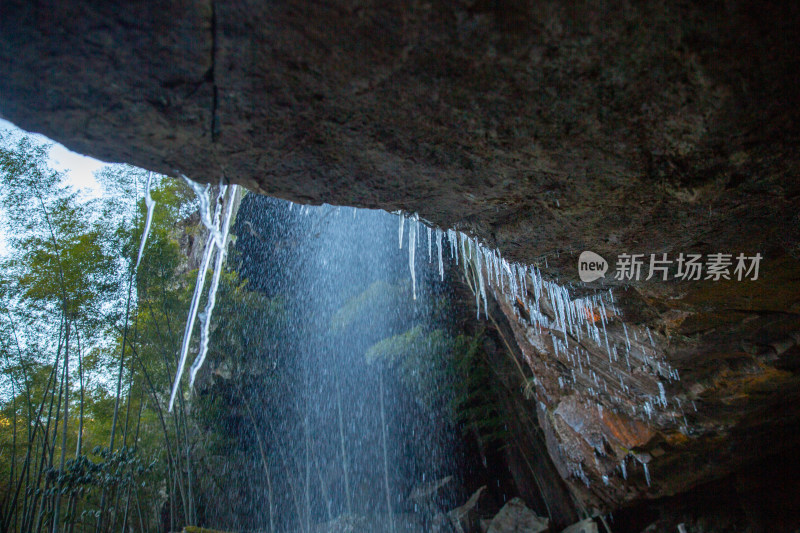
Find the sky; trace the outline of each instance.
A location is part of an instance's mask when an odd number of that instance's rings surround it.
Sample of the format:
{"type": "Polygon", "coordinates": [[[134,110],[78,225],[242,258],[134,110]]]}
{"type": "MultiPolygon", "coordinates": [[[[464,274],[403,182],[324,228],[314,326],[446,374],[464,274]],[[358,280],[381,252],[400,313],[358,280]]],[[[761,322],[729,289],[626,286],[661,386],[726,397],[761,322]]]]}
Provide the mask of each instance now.
{"type": "Polygon", "coordinates": [[[17,135],[27,134],[43,144],[49,144],[53,145],[50,151],[50,165],[54,170],[63,171],[67,174],[67,182],[88,196],[102,196],[103,190],[94,177],[94,173],[106,164],[95,159],[78,154],[69,150],[62,145],[55,142],[40,134],[31,134],[18,128],[10,122],[0,119],[0,134],[10,132],[17,135]]]}
{"type": "MultiPolygon", "coordinates": [[[[21,135],[27,134],[40,143],[52,145],[49,155],[49,164],[54,170],[63,171],[66,175],[66,182],[81,192],[84,198],[95,198],[103,195],[103,189],[94,177],[94,173],[107,164],[97,160],[74,152],[40,134],[31,134],[18,128],[10,122],[0,119],[0,133],[4,134],[21,135]]],[[[0,224],[0,258],[7,253],[7,246],[3,228],[0,224]]]]}

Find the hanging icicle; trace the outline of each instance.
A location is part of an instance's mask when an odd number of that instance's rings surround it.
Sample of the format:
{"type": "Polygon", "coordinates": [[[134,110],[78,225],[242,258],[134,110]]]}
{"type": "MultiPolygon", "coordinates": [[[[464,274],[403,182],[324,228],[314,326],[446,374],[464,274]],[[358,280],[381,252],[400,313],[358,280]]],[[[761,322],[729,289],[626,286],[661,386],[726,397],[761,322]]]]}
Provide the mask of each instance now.
{"type": "Polygon", "coordinates": [[[138,268],[142,259],[145,246],[149,233],[154,212],[155,202],[151,196],[151,187],[153,175],[152,170],[148,175],[145,191],[145,204],[147,208],[147,215],[138,253],[135,269],[139,269],[138,268]]]}
{"type": "Polygon", "coordinates": [[[399,217],[399,249],[402,249],[403,244],[404,228],[405,220],[405,216],[401,213],[399,217]]]}
{"type": "Polygon", "coordinates": [[[216,296],[222,271],[224,265],[227,249],[227,243],[234,206],[235,199],[238,187],[234,185],[230,187],[226,203],[224,219],[222,225],[222,246],[218,248],[214,273],[209,291],[206,307],[201,319],[202,327],[201,333],[200,350],[198,355],[190,369],[190,381],[189,388],[193,387],[197,373],[204,363],[207,354],[210,330],[210,324],[216,300],[216,296]]]}
{"type": "Polygon", "coordinates": [[[432,263],[432,229],[430,226],[426,226],[427,230],[428,244],[428,249],[429,263],[432,263]]]}
{"type": "MultiPolygon", "coordinates": [[[[428,237],[428,263],[433,263],[433,234],[435,230],[439,277],[444,281],[444,239],[450,246],[450,256],[458,267],[460,260],[467,273],[472,265],[477,312],[479,319],[481,302],[484,309],[484,315],[488,316],[488,293],[490,289],[495,297],[504,299],[518,319],[541,336],[546,330],[550,334],[555,355],[575,365],[582,375],[589,375],[594,384],[592,390],[596,396],[602,391],[609,393],[608,384],[590,366],[598,364],[584,347],[588,341],[594,346],[592,353],[605,351],[608,365],[619,363],[624,348],[625,364],[630,373],[637,356],[633,353],[634,342],[638,342],[637,328],[633,327],[633,341],[626,325],[623,321],[618,334],[610,327],[619,313],[611,289],[573,300],[570,288],[555,281],[544,280],[538,267],[507,261],[498,251],[485,246],[476,238],[452,229],[443,230],[426,226],[428,237]]],[[[642,352],[641,359],[656,377],[660,376],[671,381],[680,379],[678,373],[657,353],[653,335],[648,327],[645,334],[652,348],[652,357],[640,343],[635,346],[642,352]]],[[[409,217],[409,268],[412,280],[412,294],[416,300],[416,274],[415,255],[420,237],[419,218],[415,213],[409,217]]],[[[647,417],[654,417],[654,409],[666,409],[669,403],[663,385],[659,385],[659,395],[644,402],[639,410],[647,417]]],[[[399,244],[402,249],[406,217],[400,212],[396,212],[400,216],[398,232],[399,244]]],[[[620,386],[626,394],[630,391],[620,375],[620,386]]]]}
{"type": "Polygon", "coordinates": [[[409,226],[408,246],[409,254],[409,268],[411,273],[412,285],[413,299],[416,300],[416,281],[415,262],[416,240],[417,220],[411,219],[409,226]]]}
{"type": "MultiPolygon", "coordinates": [[[[200,267],[186,325],[179,358],[178,366],[169,401],[169,409],[171,413],[180,385],[180,380],[184,370],[194,326],[198,313],[198,309],[214,248],[220,249],[224,247],[220,222],[221,200],[227,189],[227,186],[221,185],[213,216],[209,215],[210,207],[209,186],[203,187],[183,176],[198,196],[200,204],[201,218],[209,233],[200,267]],[[207,210],[205,217],[203,210],[207,210]]],[[[204,320],[209,321],[211,316],[206,316],[204,320]]],[[[227,239],[227,227],[225,231],[227,239]]]]}
{"type": "Polygon", "coordinates": [[[440,277],[441,281],[444,281],[443,253],[442,250],[442,239],[443,235],[442,231],[437,228],[436,233],[437,244],[438,252],[438,264],[440,277]]]}

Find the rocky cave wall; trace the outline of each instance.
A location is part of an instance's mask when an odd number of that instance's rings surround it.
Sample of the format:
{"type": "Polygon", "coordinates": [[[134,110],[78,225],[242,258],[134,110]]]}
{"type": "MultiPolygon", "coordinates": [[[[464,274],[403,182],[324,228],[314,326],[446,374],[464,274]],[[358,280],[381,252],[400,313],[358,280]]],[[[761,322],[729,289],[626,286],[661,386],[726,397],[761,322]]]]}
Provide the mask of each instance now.
{"type": "Polygon", "coordinates": [[[659,393],[653,373],[630,371],[632,385],[619,387],[614,402],[587,398],[586,384],[564,390],[557,382],[569,370],[558,363],[544,336],[517,321],[511,304],[503,303],[526,363],[534,369],[538,381],[533,403],[559,471],[584,500],[605,508],[683,492],[800,445],[798,382],[800,327],[800,194],[798,142],[800,110],[800,7],[791,2],[572,2],[509,0],[300,1],[194,0],[158,3],[0,0],[0,115],[25,129],[40,132],[83,154],[201,180],[229,179],[265,193],[302,202],[321,202],[415,212],[437,226],[459,228],[498,248],[507,258],[539,266],[546,278],[575,283],[577,254],[588,248],[610,259],[621,253],[762,253],[759,281],[621,282],[608,277],[595,285],[614,289],[621,311],[610,334],[620,336],[619,326],[653,334],[653,351],[682,376],[666,392],[684,405],[650,417],[624,414],[625,409],[659,393]],[[621,456],[649,462],[650,485],[639,470],[623,480],[618,467],[621,456]],[[613,415],[598,417],[597,403],[605,402],[613,415]],[[575,476],[578,466],[590,483],[575,476]]]}

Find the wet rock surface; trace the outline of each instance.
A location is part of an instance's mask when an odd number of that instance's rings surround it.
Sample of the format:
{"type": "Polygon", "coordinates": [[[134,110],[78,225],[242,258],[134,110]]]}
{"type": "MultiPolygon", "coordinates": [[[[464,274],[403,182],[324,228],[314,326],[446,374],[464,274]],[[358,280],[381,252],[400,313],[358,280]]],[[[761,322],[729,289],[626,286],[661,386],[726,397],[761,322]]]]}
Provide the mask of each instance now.
{"type": "Polygon", "coordinates": [[[572,525],[562,531],[562,533],[598,533],[598,528],[596,523],[592,519],[588,519],[572,525]]]}
{"type": "Polygon", "coordinates": [[[0,114],[24,128],[44,133],[80,152],[106,160],[124,161],[173,175],[179,171],[197,179],[232,179],[259,191],[293,200],[409,210],[444,227],[458,226],[474,232],[509,256],[529,263],[556,250],[618,252],[620,248],[660,248],[669,243],[722,245],[739,239],[745,229],[776,245],[796,249],[798,181],[792,177],[797,167],[797,7],[791,4],[738,1],[708,4],[618,3],[599,8],[552,1],[454,2],[262,2],[243,0],[192,0],[157,9],[146,3],[109,2],[89,7],[79,2],[59,2],[45,9],[21,0],[4,0],[0,28],[0,114]]]}
{"type": "Polygon", "coordinates": [[[548,452],[573,493],[585,504],[603,509],[680,494],[786,453],[800,444],[800,231],[798,27],[800,9],[790,2],[614,3],[600,7],[548,1],[261,2],[237,0],[194,0],[155,7],[146,3],[38,3],[4,0],[0,4],[0,115],[24,128],[46,134],[70,148],[95,157],[213,181],[223,177],[265,193],[308,203],[324,202],[416,212],[438,226],[464,229],[513,259],[538,266],[547,278],[574,285],[575,293],[592,291],[577,283],[577,254],[588,248],[610,259],[621,253],[760,253],[764,256],[758,281],[622,282],[609,277],[594,286],[614,289],[620,316],[609,317],[609,336],[622,344],[624,323],[639,357],[631,369],[599,350],[586,349],[592,371],[563,386],[571,370],[553,349],[553,332],[531,331],[507,302],[502,303],[525,362],[537,376],[524,410],[536,414],[548,452]],[[647,415],[641,407],[661,395],[660,382],[671,402],[647,415]],[[654,364],[670,365],[681,379],[663,380],[654,364]]]}
{"type": "Polygon", "coordinates": [[[480,499],[487,487],[484,485],[477,490],[469,499],[465,504],[449,512],[447,516],[457,531],[462,531],[466,533],[474,531],[481,531],[481,522],[482,518],[477,508],[480,499]]]}
{"type": "MultiPolygon", "coordinates": [[[[537,379],[531,399],[538,403],[537,413],[551,456],[563,477],[573,480],[572,487],[599,508],[612,508],[636,498],[675,495],[703,482],[730,474],[750,463],[787,453],[798,445],[795,429],[800,422],[797,406],[798,375],[795,363],[798,353],[793,333],[800,325],[793,311],[758,312],[756,297],[773,289],[775,300],[789,298],[788,310],[797,308],[798,291],[793,281],[770,283],[769,279],[753,285],[731,283],[702,288],[719,301],[727,297],[731,301],[748,293],[749,310],[713,311],[708,301],[698,306],[690,288],[666,302],[644,297],[646,287],[619,291],[615,294],[623,315],[607,320],[608,343],[619,348],[620,357],[612,359],[605,348],[584,340],[585,351],[579,364],[553,349],[553,339],[562,339],[561,332],[535,330],[514,319],[509,321],[526,360],[537,379]],[[625,308],[637,308],[651,317],[646,323],[626,318],[625,308]],[[676,323],[669,320],[679,308],[686,318],[676,323]],[[680,379],[668,378],[666,368],[677,371],[680,379]],[[623,358],[627,335],[632,347],[623,358]]],[[[514,317],[514,311],[505,304],[506,315],[514,317]]]]}
{"type": "Polygon", "coordinates": [[[512,533],[516,532],[537,533],[541,533],[549,531],[549,521],[545,518],[540,517],[527,508],[522,500],[518,498],[514,498],[508,502],[492,520],[488,528],[488,533],[512,533]]]}

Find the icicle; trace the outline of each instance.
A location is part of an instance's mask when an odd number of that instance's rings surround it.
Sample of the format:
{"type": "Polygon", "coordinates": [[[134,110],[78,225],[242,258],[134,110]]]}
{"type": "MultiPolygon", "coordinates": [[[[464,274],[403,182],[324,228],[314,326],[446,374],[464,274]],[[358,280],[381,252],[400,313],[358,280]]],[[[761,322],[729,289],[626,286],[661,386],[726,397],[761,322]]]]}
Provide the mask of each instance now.
{"type": "Polygon", "coordinates": [[[648,464],[647,462],[642,462],[646,481],[648,488],[651,484],[651,483],[649,471],[648,464]]]}
{"type": "Polygon", "coordinates": [[[442,238],[443,236],[442,231],[437,228],[436,233],[437,244],[438,252],[438,259],[439,273],[442,282],[444,279],[443,255],[442,248],[442,238]]]}
{"type": "MultiPolygon", "coordinates": [[[[212,226],[209,230],[209,234],[204,252],[203,259],[199,268],[197,281],[191,304],[189,314],[186,325],[179,360],[178,367],[169,402],[169,410],[171,413],[185,365],[192,333],[197,314],[199,304],[215,242],[212,226]]],[[[196,193],[206,198],[206,204],[208,197],[208,189],[199,188],[192,187],[196,193]]],[[[215,225],[218,224],[220,206],[218,202],[213,219],[215,225]]],[[[184,177],[190,185],[194,183],[184,177]]],[[[201,198],[201,207],[204,202],[201,198]]]]}
{"type": "Polygon", "coordinates": [[[194,182],[185,176],[181,176],[194,191],[198,198],[200,204],[199,209],[201,220],[210,233],[210,235],[218,246],[221,246],[221,235],[216,218],[218,216],[219,200],[221,200],[228,187],[221,182],[219,191],[217,204],[215,208],[214,219],[213,221],[210,210],[211,202],[209,195],[210,185],[204,187],[199,184],[194,182]]]}
{"type": "Polygon", "coordinates": [[[627,480],[626,459],[626,457],[623,457],[620,463],[620,469],[624,480],[627,480]]]}
{"type": "Polygon", "coordinates": [[[145,246],[149,233],[151,225],[155,204],[155,202],[152,198],[150,193],[153,174],[151,170],[148,175],[145,192],[145,203],[147,207],[147,216],[140,244],[135,270],[138,269],[142,258],[145,246]]]}
{"type": "Polygon", "coordinates": [[[466,265],[467,258],[465,246],[466,236],[464,233],[459,232],[459,238],[461,250],[461,254],[462,260],[466,265]]]}
{"type": "Polygon", "coordinates": [[[448,239],[450,244],[451,250],[451,258],[454,258],[457,266],[459,263],[459,259],[457,249],[457,235],[455,231],[451,229],[448,229],[448,239]]]}
{"type": "Polygon", "coordinates": [[[479,258],[475,263],[475,286],[474,290],[476,298],[477,318],[480,321],[480,301],[481,293],[480,288],[483,284],[483,281],[480,270],[481,270],[480,261],[479,258]]]}
{"type": "Polygon", "coordinates": [[[653,413],[651,405],[649,400],[644,403],[644,409],[648,417],[648,419],[652,419],[652,413],[653,413]]]}
{"type": "Polygon", "coordinates": [[[625,323],[623,321],[623,327],[625,335],[626,341],[626,345],[629,352],[631,346],[629,337],[628,336],[627,328],[625,323]]]}
{"type": "Polygon", "coordinates": [[[432,263],[432,230],[430,226],[427,226],[428,247],[429,263],[432,263]]]}
{"type": "Polygon", "coordinates": [[[658,385],[661,402],[663,407],[666,408],[667,406],[667,400],[664,387],[662,383],[659,380],[658,385]]]}
{"type": "Polygon", "coordinates": [[[498,257],[498,256],[495,250],[492,254],[492,262],[493,270],[495,278],[495,283],[501,286],[501,293],[502,291],[502,279],[501,274],[498,257]]]}
{"type": "Polygon", "coordinates": [[[610,363],[612,362],[612,358],[611,353],[609,346],[606,328],[604,321],[601,321],[602,323],[603,332],[606,350],[608,354],[609,361],[610,363]]]}
{"type": "MultiPolygon", "coordinates": [[[[482,272],[481,263],[481,254],[476,252],[477,275],[478,277],[480,294],[484,304],[485,317],[488,318],[488,304],[486,291],[485,284],[482,272]]],[[[488,270],[488,264],[487,266],[487,272],[488,270]]]]}
{"type": "Polygon", "coordinates": [[[409,251],[409,266],[411,274],[412,283],[413,299],[416,300],[416,285],[415,262],[416,240],[416,224],[413,220],[409,225],[408,247],[409,251]]]}
{"type": "Polygon", "coordinates": [[[210,218],[210,205],[209,192],[210,184],[203,186],[191,180],[184,175],[180,175],[193,190],[199,202],[199,214],[204,225],[208,228],[212,226],[212,222],[210,218]]]}
{"type": "MultiPolygon", "coordinates": [[[[475,291],[476,305],[477,320],[480,320],[480,295],[481,297],[480,291],[478,287],[475,287],[475,291]]],[[[478,275],[480,274],[475,274],[478,275]]]]}
{"type": "Polygon", "coordinates": [[[607,317],[608,313],[606,311],[603,299],[602,297],[598,297],[598,300],[600,304],[601,311],[600,316],[604,326],[607,321],[607,317]]]}
{"type": "Polygon", "coordinates": [[[399,216],[399,249],[402,249],[403,243],[404,230],[405,216],[401,213],[399,216]]]}
{"type": "Polygon", "coordinates": [[[204,363],[207,354],[211,319],[215,305],[217,290],[226,255],[227,243],[237,190],[238,186],[232,185],[228,194],[228,199],[226,203],[224,219],[222,226],[222,246],[218,248],[214,273],[207,300],[207,304],[201,320],[202,324],[200,347],[199,353],[190,370],[190,379],[189,388],[193,387],[197,373],[204,363]]]}

